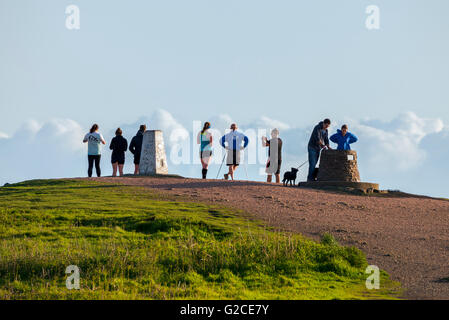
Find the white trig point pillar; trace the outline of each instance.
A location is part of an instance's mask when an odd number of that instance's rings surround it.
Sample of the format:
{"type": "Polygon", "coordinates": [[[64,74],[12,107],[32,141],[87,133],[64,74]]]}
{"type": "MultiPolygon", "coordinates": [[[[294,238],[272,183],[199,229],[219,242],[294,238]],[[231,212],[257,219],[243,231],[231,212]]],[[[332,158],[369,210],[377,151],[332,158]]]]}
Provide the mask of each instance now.
{"type": "Polygon", "coordinates": [[[142,175],[168,174],[168,171],[163,134],[161,130],[148,130],[144,132],[143,138],[141,155],[139,169],[139,174],[142,175]]]}

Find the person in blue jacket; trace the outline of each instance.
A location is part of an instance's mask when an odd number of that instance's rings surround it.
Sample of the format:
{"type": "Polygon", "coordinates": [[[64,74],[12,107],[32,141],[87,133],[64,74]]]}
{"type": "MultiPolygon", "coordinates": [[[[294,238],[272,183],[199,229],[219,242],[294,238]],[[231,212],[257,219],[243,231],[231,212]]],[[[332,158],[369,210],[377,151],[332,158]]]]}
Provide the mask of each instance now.
{"type": "Polygon", "coordinates": [[[350,144],[354,143],[358,141],[358,138],[353,134],[349,132],[348,131],[348,126],[346,125],[341,126],[341,130],[337,130],[337,133],[333,134],[330,138],[331,141],[337,144],[338,144],[337,150],[351,150],[350,144]]]}

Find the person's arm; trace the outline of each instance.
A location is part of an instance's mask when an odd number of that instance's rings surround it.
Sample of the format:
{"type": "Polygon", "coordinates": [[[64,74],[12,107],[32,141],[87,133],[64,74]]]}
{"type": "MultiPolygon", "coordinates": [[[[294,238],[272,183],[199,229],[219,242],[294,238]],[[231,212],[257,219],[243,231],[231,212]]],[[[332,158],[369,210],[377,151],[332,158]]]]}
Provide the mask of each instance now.
{"type": "Polygon", "coordinates": [[[128,143],[126,139],[124,139],[124,148],[123,150],[125,153],[128,147],[128,143]]]}
{"type": "Polygon", "coordinates": [[[201,132],[199,132],[197,136],[197,144],[200,144],[201,142],[201,132]]]}
{"type": "Polygon", "coordinates": [[[115,148],[115,138],[113,138],[110,143],[109,149],[112,150],[115,148]]]}
{"type": "Polygon", "coordinates": [[[333,150],[332,149],[330,146],[328,135],[328,131],[326,130],[322,133],[323,145],[320,147],[325,148],[329,150],[333,150]]]}
{"type": "Polygon", "coordinates": [[[312,133],[312,135],[316,141],[316,143],[319,145],[317,146],[321,148],[325,147],[324,141],[323,139],[323,135],[321,127],[318,124],[314,129],[312,133]]]}
{"type": "Polygon", "coordinates": [[[330,140],[334,143],[338,143],[338,134],[337,133],[333,134],[330,138],[330,140]]]}
{"type": "Polygon", "coordinates": [[[135,154],[135,138],[133,137],[129,146],[129,151],[133,154],[135,154]]]}
{"type": "Polygon", "coordinates": [[[249,140],[247,136],[244,136],[244,144],[243,149],[246,148],[249,142],[249,140]]]}
{"type": "Polygon", "coordinates": [[[267,137],[263,136],[262,139],[262,146],[265,147],[269,146],[269,140],[268,142],[267,137]]]}
{"type": "Polygon", "coordinates": [[[83,143],[87,143],[88,141],[88,137],[87,139],[88,135],[89,134],[86,134],[83,139],[83,143]]]}
{"type": "Polygon", "coordinates": [[[330,150],[329,144],[330,144],[328,136],[328,131],[326,130],[324,134],[324,143],[330,150]]]}
{"type": "Polygon", "coordinates": [[[357,142],[358,140],[357,136],[353,135],[355,134],[350,133],[349,145],[350,144],[357,142]]]}
{"type": "Polygon", "coordinates": [[[210,147],[212,147],[213,143],[213,137],[211,133],[209,143],[210,147]]]}
{"type": "Polygon", "coordinates": [[[100,134],[101,143],[104,145],[106,144],[106,142],[102,135],[100,134]]]}
{"type": "Polygon", "coordinates": [[[225,144],[225,136],[222,136],[220,143],[223,148],[227,149],[226,145],[225,144]]]}

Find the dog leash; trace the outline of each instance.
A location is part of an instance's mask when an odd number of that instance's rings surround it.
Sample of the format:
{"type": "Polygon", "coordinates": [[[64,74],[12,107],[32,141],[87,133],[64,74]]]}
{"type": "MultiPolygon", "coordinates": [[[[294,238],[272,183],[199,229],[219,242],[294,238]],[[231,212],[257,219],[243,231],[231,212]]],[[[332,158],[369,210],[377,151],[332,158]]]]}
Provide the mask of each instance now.
{"type": "Polygon", "coordinates": [[[308,163],[308,160],[305,161],[305,162],[298,167],[297,168],[298,170],[306,164],[308,163]]]}
{"type": "MultiPolygon", "coordinates": [[[[297,168],[298,170],[310,161],[307,160],[298,167],[297,168]]],[[[320,153],[319,157],[321,156],[321,152],[325,149],[327,149],[327,147],[322,148],[320,149],[320,153]]]]}

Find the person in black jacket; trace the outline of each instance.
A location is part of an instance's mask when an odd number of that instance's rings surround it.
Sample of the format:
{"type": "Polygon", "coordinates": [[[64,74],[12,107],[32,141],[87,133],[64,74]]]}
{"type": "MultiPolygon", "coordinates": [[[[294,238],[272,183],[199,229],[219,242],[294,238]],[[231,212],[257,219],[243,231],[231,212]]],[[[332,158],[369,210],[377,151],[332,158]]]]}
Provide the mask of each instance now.
{"type": "Polygon", "coordinates": [[[129,151],[134,154],[134,159],[135,169],[134,173],[136,176],[139,172],[139,168],[141,153],[143,138],[143,134],[146,130],[146,125],[141,125],[139,130],[135,136],[133,137],[129,146],[129,151]]]}
{"type": "Polygon", "coordinates": [[[110,147],[112,151],[111,161],[113,169],[113,177],[117,177],[117,168],[118,168],[120,176],[123,176],[123,168],[125,161],[125,153],[128,147],[128,143],[126,139],[122,135],[122,131],[119,127],[116,131],[116,136],[111,140],[110,147]]]}
{"type": "Polygon", "coordinates": [[[309,140],[308,147],[309,170],[307,180],[310,181],[315,181],[314,172],[319,159],[321,149],[325,148],[330,149],[328,135],[328,129],[330,126],[331,122],[329,119],[325,119],[325,120],[318,123],[314,128],[309,140]]]}

